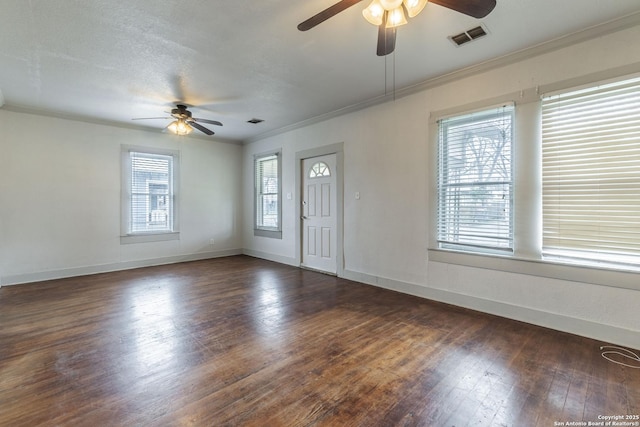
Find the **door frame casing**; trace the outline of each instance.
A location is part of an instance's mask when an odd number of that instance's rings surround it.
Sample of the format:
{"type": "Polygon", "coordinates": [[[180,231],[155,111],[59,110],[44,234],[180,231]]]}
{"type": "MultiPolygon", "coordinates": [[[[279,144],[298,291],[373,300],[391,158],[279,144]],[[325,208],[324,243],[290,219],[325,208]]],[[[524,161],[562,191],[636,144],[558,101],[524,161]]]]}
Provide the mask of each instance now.
{"type": "Polygon", "coordinates": [[[343,218],[344,195],[343,152],[343,142],[295,152],[295,180],[294,184],[295,192],[295,216],[296,220],[295,235],[296,264],[302,267],[302,222],[301,218],[302,212],[301,208],[303,191],[302,168],[302,161],[306,159],[327,155],[336,154],[336,273],[338,277],[343,277],[344,273],[343,218]]]}

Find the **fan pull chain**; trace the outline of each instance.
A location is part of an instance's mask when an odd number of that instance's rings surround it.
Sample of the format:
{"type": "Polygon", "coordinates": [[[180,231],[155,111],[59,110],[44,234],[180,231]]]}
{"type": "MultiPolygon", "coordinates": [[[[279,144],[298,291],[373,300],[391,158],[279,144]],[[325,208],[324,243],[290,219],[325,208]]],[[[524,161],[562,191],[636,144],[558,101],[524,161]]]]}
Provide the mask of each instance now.
{"type": "Polygon", "coordinates": [[[395,102],[396,98],[396,66],[395,49],[393,53],[392,52],[393,58],[393,99],[395,102]]]}
{"type": "Polygon", "coordinates": [[[387,96],[388,92],[388,83],[387,68],[388,70],[387,61],[387,56],[389,55],[385,55],[384,58],[384,93],[385,97],[387,96]]]}
{"type": "MultiPolygon", "coordinates": [[[[393,55],[392,70],[391,76],[392,80],[392,85],[391,89],[393,102],[396,100],[396,68],[395,51],[391,54],[393,55]]],[[[388,83],[389,78],[388,75],[388,63],[387,59],[389,55],[385,55],[384,58],[385,62],[384,66],[385,72],[384,77],[385,83],[384,94],[386,98],[389,94],[388,83]]]]}

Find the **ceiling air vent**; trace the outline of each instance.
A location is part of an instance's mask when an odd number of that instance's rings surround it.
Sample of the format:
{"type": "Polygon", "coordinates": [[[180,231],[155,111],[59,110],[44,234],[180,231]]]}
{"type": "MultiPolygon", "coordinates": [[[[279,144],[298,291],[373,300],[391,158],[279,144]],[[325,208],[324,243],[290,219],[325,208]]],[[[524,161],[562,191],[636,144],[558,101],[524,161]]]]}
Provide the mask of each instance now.
{"type": "Polygon", "coordinates": [[[483,26],[478,26],[463,32],[449,37],[450,40],[458,46],[460,46],[466,43],[477,39],[487,35],[487,32],[483,26]]]}
{"type": "Polygon", "coordinates": [[[263,119],[253,118],[249,120],[248,119],[247,123],[256,124],[260,123],[264,121],[263,119]]]}

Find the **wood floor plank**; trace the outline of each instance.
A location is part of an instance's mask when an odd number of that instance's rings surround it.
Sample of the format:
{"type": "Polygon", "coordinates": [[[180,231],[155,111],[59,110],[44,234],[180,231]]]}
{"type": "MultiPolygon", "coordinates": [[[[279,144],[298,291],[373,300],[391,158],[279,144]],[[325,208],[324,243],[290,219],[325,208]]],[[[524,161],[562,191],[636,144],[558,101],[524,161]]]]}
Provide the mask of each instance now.
{"type": "Polygon", "coordinates": [[[558,421],[594,421],[598,414],[640,414],[640,371],[608,362],[599,355],[600,342],[254,258],[239,256],[0,288],[0,426],[169,426],[173,425],[210,426],[546,426],[558,421]]]}

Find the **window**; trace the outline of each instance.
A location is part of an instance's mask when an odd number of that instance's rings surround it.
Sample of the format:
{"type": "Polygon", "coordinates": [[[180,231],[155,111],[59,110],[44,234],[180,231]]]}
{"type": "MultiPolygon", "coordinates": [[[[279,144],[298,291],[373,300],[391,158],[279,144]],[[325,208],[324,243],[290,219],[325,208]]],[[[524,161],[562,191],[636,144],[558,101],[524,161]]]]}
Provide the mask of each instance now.
{"type": "Polygon", "coordinates": [[[309,178],[313,178],[326,177],[331,176],[331,173],[329,168],[327,164],[323,162],[316,162],[311,168],[309,172],[309,178]]]}
{"type": "Polygon", "coordinates": [[[512,150],[514,105],[509,105],[468,114],[443,119],[438,122],[438,182],[437,239],[439,248],[486,252],[513,252],[513,217],[512,213],[513,195],[512,150]]]}
{"type": "Polygon", "coordinates": [[[640,265],[640,78],[636,78],[543,97],[542,109],[543,255],[576,262],[598,262],[640,265]]]}
{"type": "Polygon", "coordinates": [[[278,153],[256,156],[254,161],[255,165],[255,215],[254,234],[258,236],[280,238],[282,237],[281,230],[281,187],[280,176],[281,174],[280,155],[279,151],[278,153]]]}
{"type": "Polygon", "coordinates": [[[597,73],[539,88],[535,87],[495,98],[510,106],[495,109],[483,108],[481,101],[465,107],[431,113],[432,139],[429,156],[433,161],[430,173],[433,184],[431,203],[429,261],[440,262],[639,290],[638,274],[640,270],[640,74],[601,81],[603,74],[597,73]],[[464,115],[463,110],[479,112],[464,115]]]}
{"type": "Polygon", "coordinates": [[[123,242],[128,243],[143,241],[164,240],[176,238],[178,229],[177,216],[176,196],[178,168],[178,154],[174,152],[162,151],[131,147],[123,147],[122,176],[122,192],[123,196],[122,211],[122,228],[123,242]]]}

